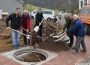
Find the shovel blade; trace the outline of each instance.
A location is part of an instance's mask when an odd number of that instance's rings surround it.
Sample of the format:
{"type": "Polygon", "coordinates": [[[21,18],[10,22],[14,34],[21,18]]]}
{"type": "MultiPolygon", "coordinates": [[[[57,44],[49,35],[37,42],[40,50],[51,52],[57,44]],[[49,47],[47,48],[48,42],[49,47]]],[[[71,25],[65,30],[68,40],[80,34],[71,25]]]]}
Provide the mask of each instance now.
{"type": "Polygon", "coordinates": [[[39,30],[39,26],[36,26],[34,29],[35,32],[38,32],[39,30]]]}

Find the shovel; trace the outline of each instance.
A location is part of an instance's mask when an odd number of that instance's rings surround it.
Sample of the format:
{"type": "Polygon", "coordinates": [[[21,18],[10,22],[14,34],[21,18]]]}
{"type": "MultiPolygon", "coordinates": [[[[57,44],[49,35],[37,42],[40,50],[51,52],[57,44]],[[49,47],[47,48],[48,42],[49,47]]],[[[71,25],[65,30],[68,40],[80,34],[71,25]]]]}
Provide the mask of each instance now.
{"type": "Polygon", "coordinates": [[[40,24],[39,22],[39,25],[34,28],[34,31],[37,32],[38,32],[40,28],[39,27],[43,22],[45,20],[42,20],[40,24]]]}
{"type": "Polygon", "coordinates": [[[17,32],[25,36],[26,36],[27,39],[30,39],[30,35],[27,35],[18,30],[13,29],[9,27],[8,28],[17,32]]]}

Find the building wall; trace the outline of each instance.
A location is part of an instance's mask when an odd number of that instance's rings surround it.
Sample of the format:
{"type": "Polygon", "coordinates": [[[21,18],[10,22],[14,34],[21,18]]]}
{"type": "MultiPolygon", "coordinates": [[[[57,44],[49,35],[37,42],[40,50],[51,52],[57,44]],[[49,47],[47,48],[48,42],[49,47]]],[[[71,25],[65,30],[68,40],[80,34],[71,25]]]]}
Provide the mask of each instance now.
{"type": "Polygon", "coordinates": [[[22,12],[23,8],[23,4],[19,2],[16,0],[0,0],[0,9],[2,9],[4,11],[8,12],[9,14],[14,12],[17,7],[19,7],[21,10],[22,12]]]}
{"type": "Polygon", "coordinates": [[[90,5],[90,0],[87,0],[87,4],[90,5]]]}
{"type": "Polygon", "coordinates": [[[90,0],[83,0],[79,0],[79,10],[81,7],[81,1],[84,3],[82,3],[83,5],[82,4],[83,8],[85,6],[90,5],[90,0]]]}

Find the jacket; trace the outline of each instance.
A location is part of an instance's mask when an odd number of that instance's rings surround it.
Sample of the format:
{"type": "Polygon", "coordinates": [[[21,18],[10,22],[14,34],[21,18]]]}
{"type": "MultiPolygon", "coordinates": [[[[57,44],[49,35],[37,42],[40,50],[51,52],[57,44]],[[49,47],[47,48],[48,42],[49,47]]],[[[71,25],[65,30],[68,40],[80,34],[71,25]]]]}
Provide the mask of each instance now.
{"type": "Polygon", "coordinates": [[[13,13],[12,14],[8,16],[5,22],[6,22],[6,27],[10,26],[9,25],[9,21],[11,21],[11,28],[16,30],[20,30],[22,21],[21,20],[21,14],[15,15],[17,14],[13,13]]]}
{"type": "Polygon", "coordinates": [[[36,24],[35,24],[37,27],[42,20],[43,18],[43,13],[37,13],[35,18],[36,20],[36,24]]]}
{"type": "Polygon", "coordinates": [[[64,31],[67,27],[67,30],[69,30],[73,23],[72,22],[73,20],[69,18],[66,18],[66,23],[63,29],[64,31]]]}
{"type": "Polygon", "coordinates": [[[22,18],[22,28],[26,29],[30,29],[31,20],[30,19],[29,15],[25,16],[23,13],[22,18]]]}
{"type": "Polygon", "coordinates": [[[77,19],[74,24],[67,32],[68,33],[70,33],[76,36],[83,37],[85,36],[85,30],[84,25],[81,21],[80,19],[77,19]]]}

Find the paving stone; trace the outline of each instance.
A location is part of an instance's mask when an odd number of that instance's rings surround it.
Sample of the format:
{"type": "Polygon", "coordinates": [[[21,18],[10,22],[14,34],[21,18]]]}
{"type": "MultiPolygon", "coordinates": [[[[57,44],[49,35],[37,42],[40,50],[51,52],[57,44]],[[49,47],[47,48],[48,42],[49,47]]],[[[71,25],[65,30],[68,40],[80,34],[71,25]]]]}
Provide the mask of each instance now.
{"type": "MultiPolygon", "coordinates": [[[[43,64],[44,65],[75,65],[75,63],[82,62],[86,63],[89,62],[90,62],[90,41],[89,43],[90,39],[90,36],[86,36],[85,39],[86,44],[87,48],[87,53],[85,53],[85,54],[80,52],[79,54],[74,54],[70,51],[72,50],[63,51],[61,52],[57,52],[58,54],[58,56],[51,60],[43,64]]],[[[0,65],[20,65],[20,64],[16,62],[1,55],[0,56],[0,65]]]]}

